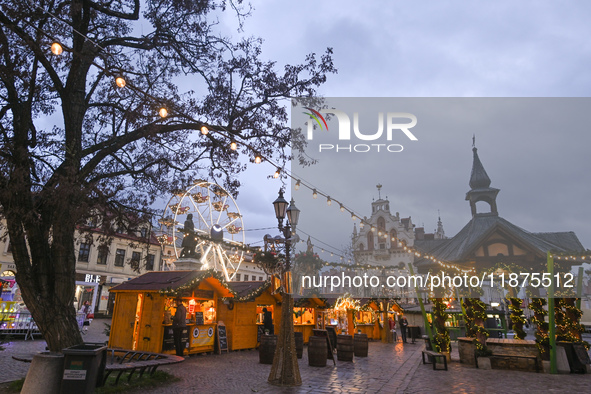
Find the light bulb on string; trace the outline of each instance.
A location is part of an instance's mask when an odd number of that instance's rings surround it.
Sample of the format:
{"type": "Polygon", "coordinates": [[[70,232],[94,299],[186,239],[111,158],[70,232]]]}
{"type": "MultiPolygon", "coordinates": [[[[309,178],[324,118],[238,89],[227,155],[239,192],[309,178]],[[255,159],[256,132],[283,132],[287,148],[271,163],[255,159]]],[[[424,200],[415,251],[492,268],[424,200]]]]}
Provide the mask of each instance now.
{"type": "Polygon", "coordinates": [[[165,107],[162,107],[161,109],[160,107],[159,114],[161,118],[166,118],[168,116],[168,112],[166,108],[165,107]]]}
{"type": "Polygon", "coordinates": [[[258,154],[257,153],[254,160],[255,164],[260,164],[262,161],[262,159],[260,155],[258,154]]]}
{"type": "Polygon", "coordinates": [[[204,125],[203,125],[200,130],[202,135],[207,135],[209,132],[208,128],[204,125]]]}
{"type": "Polygon", "coordinates": [[[364,227],[364,223],[362,220],[359,225],[360,229],[363,229],[364,227]]]}
{"type": "Polygon", "coordinates": [[[343,204],[340,204],[340,211],[343,212],[345,211],[345,206],[344,208],[343,204]]]}
{"type": "Polygon", "coordinates": [[[315,190],[317,189],[313,189],[313,195],[312,193],[313,199],[316,199],[318,195],[317,191],[315,190]]]}
{"type": "Polygon", "coordinates": [[[124,78],[121,76],[117,76],[115,80],[116,85],[120,88],[124,88],[126,86],[126,82],[124,78]]]}
{"type": "Polygon", "coordinates": [[[279,178],[280,174],[280,168],[277,168],[274,174],[273,173],[273,178],[275,179],[279,178]]]}
{"type": "Polygon", "coordinates": [[[63,53],[63,49],[62,45],[58,42],[53,42],[51,46],[51,53],[57,56],[61,55],[63,53]]]}
{"type": "Polygon", "coordinates": [[[235,141],[231,141],[230,145],[230,149],[235,151],[236,149],[237,151],[237,142],[235,141]]]}
{"type": "Polygon", "coordinates": [[[332,203],[332,201],[329,195],[327,198],[327,204],[329,207],[332,203]]]}
{"type": "Polygon", "coordinates": [[[355,221],[357,218],[355,214],[353,212],[351,215],[352,220],[355,221]]]}

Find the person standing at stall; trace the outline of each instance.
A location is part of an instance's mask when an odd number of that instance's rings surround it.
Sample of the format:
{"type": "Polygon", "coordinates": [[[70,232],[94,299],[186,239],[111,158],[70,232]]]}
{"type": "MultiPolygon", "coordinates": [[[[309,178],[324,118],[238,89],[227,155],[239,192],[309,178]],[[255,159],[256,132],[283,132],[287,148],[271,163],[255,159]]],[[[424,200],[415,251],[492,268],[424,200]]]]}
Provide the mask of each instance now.
{"type": "Polygon", "coordinates": [[[185,345],[182,336],[183,330],[187,328],[186,319],[186,309],[182,302],[182,299],[178,298],[176,301],[177,308],[172,323],[173,335],[176,353],[177,357],[178,356],[184,357],[184,351],[185,345]]]}
{"type": "Polygon", "coordinates": [[[405,316],[403,315],[402,314],[399,318],[399,324],[401,331],[401,338],[404,343],[408,342],[407,341],[407,332],[408,322],[405,316]]]}
{"type": "Polygon", "coordinates": [[[272,312],[268,311],[267,308],[263,308],[263,327],[266,333],[267,331],[269,335],[274,335],[274,327],[273,323],[272,312]]]}

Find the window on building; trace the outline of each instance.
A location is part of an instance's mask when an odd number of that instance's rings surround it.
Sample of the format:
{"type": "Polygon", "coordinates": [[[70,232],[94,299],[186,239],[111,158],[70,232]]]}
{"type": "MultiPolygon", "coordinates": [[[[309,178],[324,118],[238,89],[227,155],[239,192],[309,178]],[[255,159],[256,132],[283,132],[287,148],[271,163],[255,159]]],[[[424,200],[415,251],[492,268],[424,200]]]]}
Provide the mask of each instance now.
{"type": "Polygon", "coordinates": [[[132,269],[137,270],[139,269],[140,265],[141,253],[139,252],[134,251],[133,253],[132,251],[132,256],[130,262],[132,269]]]}
{"type": "Polygon", "coordinates": [[[248,275],[244,275],[244,281],[248,281],[249,280],[249,276],[248,275]]]}
{"type": "Polygon", "coordinates": [[[364,249],[364,244],[362,243],[360,243],[358,249],[361,251],[365,250],[364,249]]]}
{"type": "Polygon", "coordinates": [[[386,247],[387,246],[383,243],[380,243],[379,245],[379,249],[385,249],[386,247]]]}
{"type": "Polygon", "coordinates": [[[385,230],[385,219],[383,217],[379,217],[377,221],[377,225],[378,231],[384,232],[385,230]]]}
{"type": "Polygon", "coordinates": [[[107,263],[108,251],[108,247],[105,245],[103,245],[98,247],[98,253],[97,260],[97,264],[104,265],[108,264],[107,263]]]}
{"type": "Polygon", "coordinates": [[[367,235],[367,239],[368,247],[367,245],[368,250],[373,250],[374,248],[374,241],[373,232],[369,231],[367,235]]]}
{"type": "Polygon", "coordinates": [[[11,242],[9,239],[6,252],[11,254],[12,252],[12,247],[11,242]]]}
{"type": "Polygon", "coordinates": [[[148,229],[144,227],[145,228],[141,228],[140,233],[140,234],[142,238],[146,238],[147,236],[148,229]]]}
{"type": "Polygon", "coordinates": [[[90,244],[88,243],[82,243],[80,246],[78,260],[80,262],[88,262],[89,260],[90,248],[90,244]]]}
{"type": "Polygon", "coordinates": [[[259,276],[259,281],[262,281],[263,279],[263,277],[261,276],[259,276]]]}
{"type": "Polygon", "coordinates": [[[154,270],[154,266],[155,256],[154,254],[148,254],[147,258],[146,269],[147,270],[151,271],[154,270]]]}
{"type": "Polygon", "coordinates": [[[125,254],[125,250],[123,249],[118,249],[116,250],[115,261],[115,266],[122,267],[124,266],[125,254]]]}
{"type": "Polygon", "coordinates": [[[236,281],[240,281],[241,279],[241,274],[236,274],[236,281]]]}

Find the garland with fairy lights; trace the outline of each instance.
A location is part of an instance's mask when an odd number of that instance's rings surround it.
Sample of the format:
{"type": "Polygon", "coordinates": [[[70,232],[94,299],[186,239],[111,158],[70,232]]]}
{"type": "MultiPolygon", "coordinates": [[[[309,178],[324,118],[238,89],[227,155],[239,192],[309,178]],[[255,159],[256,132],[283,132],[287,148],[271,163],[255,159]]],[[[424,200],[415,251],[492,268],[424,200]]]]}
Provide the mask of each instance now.
{"type": "Polygon", "coordinates": [[[533,311],[532,323],[536,325],[535,340],[543,360],[549,360],[549,336],[548,332],[549,328],[549,324],[544,320],[548,313],[546,309],[547,302],[545,298],[532,298],[528,307],[533,311]]]}
{"type": "Polygon", "coordinates": [[[523,330],[523,326],[526,322],[521,305],[523,301],[522,299],[515,297],[508,297],[508,307],[511,312],[510,317],[512,324],[513,331],[515,332],[515,339],[524,339],[526,335],[525,331],[523,330]]]}
{"type": "Polygon", "coordinates": [[[445,325],[446,320],[449,318],[449,314],[446,313],[447,305],[443,302],[442,298],[431,298],[432,305],[434,335],[433,340],[433,345],[439,353],[440,352],[448,353],[452,350],[450,345],[451,341],[448,329],[445,325]]]}
{"type": "Polygon", "coordinates": [[[490,335],[488,331],[484,326],[484,322],[486,317],[486,304],[478,298],[465,298],[463,303],[464,307],[464,315],[466,322],[466,337],[473,337],[477,356],[486,356],[488,352],[486,345],[486,340],[490,335]]]}
{"type": "Polygon", "coordinates": [[[557,340],[562,341],[581,343],[588,349],[590,345],[587,341],[582,341],[581,335],[585,328],[579,322],[582,315],[582,310],[576,307],[576,298],[559,298],[555,300],[555,318],[557,333],[557,340]]]}
{"type": "Polygon", "coordinates": [[[254,289],[247,294],[240,297],[229,285],[222,273],[213,269],[207,269],[209,270],[199,271],[195,277],[190,281],[176,288],[169,287],[158,292],[169,297],[178,297],[191,290],[197,287],[203,280],[211,277],[217,279],[223,287],[229,291],[232,295],[232,297],[221,297],[222,301],[232,300],[236,302],[246,302],[254,300],[270,287],[272,283],[270,279],[266,280],[262,285],[254,289]]]}
{"type": "Polygon", "coordinates": [[[217,271],[212,268],[207,270],[197,272],[196,276],[190,281],[176,288],[168,287],[164,289],[159,290],[159,293],[171,297],[176,297],[180,296],[185,292],[189,291],[197,287],[201,281],[207,278],[211,277],[217,279],[223,287],[230,291],[235,297],[236,294],[229,286],[223,274],[223,273],[217,271]]]}

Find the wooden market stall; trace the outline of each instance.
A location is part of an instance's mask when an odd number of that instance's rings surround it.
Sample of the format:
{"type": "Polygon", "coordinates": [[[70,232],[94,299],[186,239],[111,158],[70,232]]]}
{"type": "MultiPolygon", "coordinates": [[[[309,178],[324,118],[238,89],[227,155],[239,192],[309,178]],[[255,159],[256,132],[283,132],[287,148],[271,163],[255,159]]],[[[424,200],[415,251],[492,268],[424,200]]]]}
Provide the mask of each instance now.
{"type": "Polygon", "coordinates": [[[251,349],[256,347],[262,330],[263,320],[263,307],[272,313],[275,335],[279,332],[281,313],[281,295],[278,293],[273,294],[273,288],[270,281],[251,281],[249,282],[229,282],[228,286],[234,294],[233,298],[223,299],[221,304],[218,309],[218,315],[220,320],[224,321],[227,328],[228,336],[228,345],[230,350],[251,349]]]}
{"type": "Polygon", "coordinates": [[[294,301],[294,332],[302,332],[303,336],[303,343],[309,343],[309,337],[313,335],[313,329],[325,329],[324,322],[324,315],[323,313],[327,307],[326,300],[315,296],[304,298],[299,298],[294,301]]]}
{"type": "Polygon", "coordinates": [[[159,353],[175,353],[171,318],[176,313],[176,297],[181,297],[187,310],[187,329],[184,333],[188,354],[208,352],[214,352],[217,330],[218,312],[220,299],[233,297],[234,295],[221,275],[213,270],[206,271],[170,271],[150,272],[114,287],[110,291],[115,293],[115,301],[109,343],[109,347],[117,347],[125,349],[141,350],[159,353]]]}

